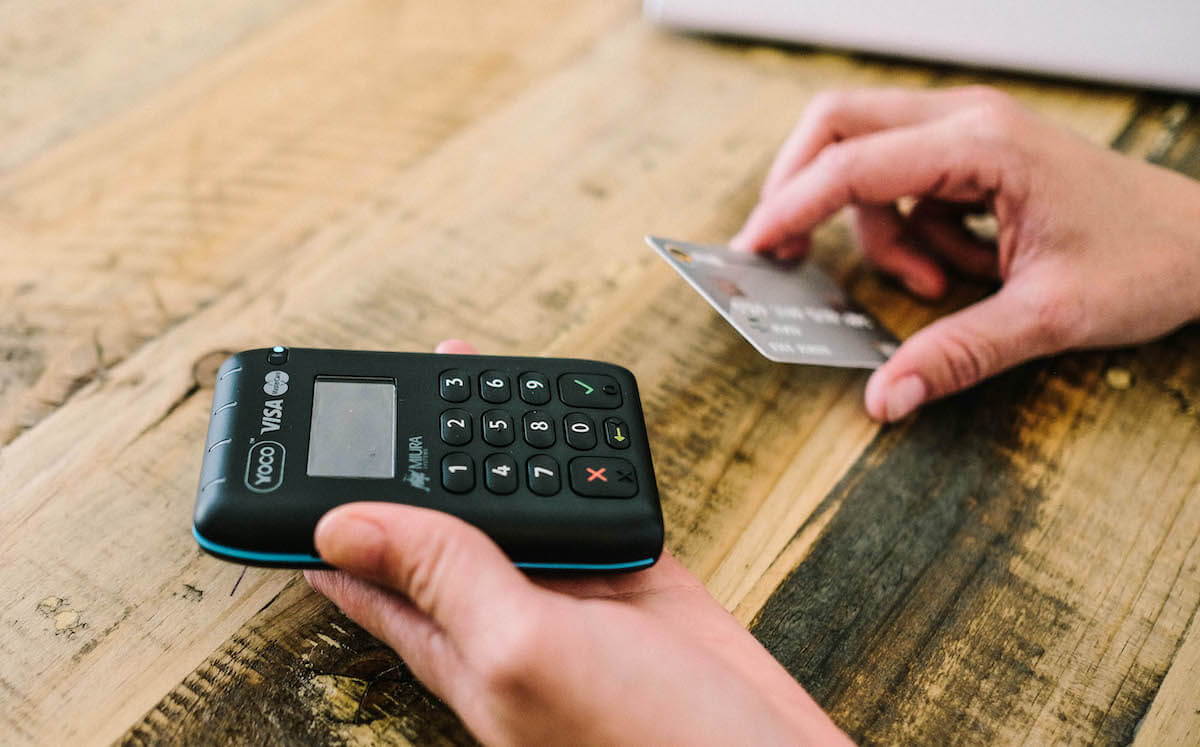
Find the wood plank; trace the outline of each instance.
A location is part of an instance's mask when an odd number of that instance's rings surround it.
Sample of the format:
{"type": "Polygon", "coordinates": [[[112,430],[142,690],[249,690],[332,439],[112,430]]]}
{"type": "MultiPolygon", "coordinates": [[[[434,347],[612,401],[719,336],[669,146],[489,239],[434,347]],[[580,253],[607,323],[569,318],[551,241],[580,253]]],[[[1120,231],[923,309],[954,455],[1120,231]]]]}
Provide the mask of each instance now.
{"type": "MultiPolygon", "coordinates": [[[[1116,352],[1066,355],[1024,367],[924,411],[910,423],[885,431],[822,506],[812,527],[801,531],[783,556],[795,567],[755,620],[753,631],[854,737],[866,741],[1129,742],[1166,675],[1176,684],[1162,699],[1161,713],[1179,714],[1195,704],[1194,681],[1187,678],[1192,652],[1174,653],[1200,606],[1200,544],[1200,422],[1195,407],[1200,398],[1200,329],[1194,325],[1158,343],[1116,352]],[[1113,369],[1132,372],[1134,386],[1127,390],[1111,387],[1104,373],[1113,369]],[[1175,660],[1184,674],[1167,673],[1175,660]]],[[[1171,109],[1151,106],[1125,131],[1124,145],[1165,153],[1160,135],[1172,122],[1171,109]]],[[[1195,721],[1167,727],[1160,715],[1152,733],[1183,736],[1195,721]]]]}
{"type": "MultiPolygon", "coordinates": [[[[1135,745],[1194,744],[1200,742],[1200,690],[1196,687],[1200,679],[1200,630],[1198,608],[1192,610],[1184,636],[1178,641],[1172,655],[1171,664],[1145,717],[1137,728],[1135,745]]],[[[1200,111],[1196,110],[1194,102],[1174,102],[1164,112],[1166,137],[1155,140],[1151,153],[1157,160],[1168,164],[1187,174],[1200,177],[1200,111]]],[[[1194,388],[1189,391],[1180,381],[1169,381],[1167,393],[1175,397],[1181,410],[1200,417],[1200,400],[1194,388]]],[[[1195,562],[1197,538],[1192,536],[1190,552],[1193,562],[1181,568],[1181,575],[1194,579],[1200,576],[1200,562],[1195,562]]]]}
{"type": "MultiPolygon", "coordinates": [[[[269,265],[287,263],[296,245],[373,198],[380,189],[475,118],[499,106],[538,75],[571,58],[630,9],[629,3],[581,4],[552,0],[520,8],[464,2],[387,4],[358,0],[320,3],[299,11],[242,45],[216,57],[143,104],[134,97],[117,98],[132,108],[9,173],[0,175],[0,359],[13,362],[0,369],[0,445],[39,420],[140,345],[269,265]]],[[[107,57],[127,57],[124,34],[114,34],[107,57]]]]}
{"type": "Polygon", "coordinates": [[[7,174],[54,146],[100,124],[164,89],[196,68],[262,32],[307,0],[268,0],[251,4],[240,0],[174,0],[168,4],[151,0],[106,0],[81,4],[66,0],[40,0],[36,3],[6,2],[0,10],[0,114],[0,177],[7,174]]]}

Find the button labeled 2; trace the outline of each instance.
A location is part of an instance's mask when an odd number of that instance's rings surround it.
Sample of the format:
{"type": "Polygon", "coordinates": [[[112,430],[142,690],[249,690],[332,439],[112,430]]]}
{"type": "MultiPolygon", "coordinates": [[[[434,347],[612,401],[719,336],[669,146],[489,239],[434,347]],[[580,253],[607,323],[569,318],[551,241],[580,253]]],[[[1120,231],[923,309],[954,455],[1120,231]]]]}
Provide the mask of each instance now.
{"type": "Polygon", "coordinates": [[[469,442],[472,437],[471,415],[466,411],[459,409],[452,409],[443,412],[441,416],[440,430],[442,441],[450,445],[460,446],[469,442]]]}

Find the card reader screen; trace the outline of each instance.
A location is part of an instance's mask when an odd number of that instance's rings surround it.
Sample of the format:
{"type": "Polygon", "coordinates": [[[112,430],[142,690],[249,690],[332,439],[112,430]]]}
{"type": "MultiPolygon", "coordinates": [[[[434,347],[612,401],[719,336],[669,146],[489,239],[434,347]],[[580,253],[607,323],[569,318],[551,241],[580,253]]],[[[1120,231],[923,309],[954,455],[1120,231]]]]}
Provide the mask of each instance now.
{"type": "Polygon", "coordinates": [[[388,380],[357,378],[330,378],[318,377],[315,383],[307,471],[309,476],[386,479],[395,477],[396,391],[394,382],[388,380]]]}

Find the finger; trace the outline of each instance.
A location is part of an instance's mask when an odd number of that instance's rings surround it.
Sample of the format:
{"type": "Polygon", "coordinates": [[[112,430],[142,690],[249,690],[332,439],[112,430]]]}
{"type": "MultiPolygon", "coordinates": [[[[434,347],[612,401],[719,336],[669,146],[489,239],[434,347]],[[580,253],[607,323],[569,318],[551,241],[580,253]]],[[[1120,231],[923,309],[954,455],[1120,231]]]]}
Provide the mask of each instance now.
{"type": "Polygon", "coordinates": [[[581,598],[615,598],[635,602],[653,596],[662,591],[684,589],[703,589],[703,584],[675,558],[665,550],[655,564],[649,568],[635,572],[616,575],[569,577],[549,577],[537,579],[536,584],[548,590],[581,598]]]}
{"type": "Polygon", "coordinates": [[[938,299],[945,293],[947,281],[944,271],[935,262],[915,248],[907,238],[905,221],[893,205],[882,206],[864,205],[855,208],[853,223],[858,238],[867,259],[881,270],[898,278],[911,292],[928,299],[938,299]]]}
{"type": "Polygon", "coordinates": [[[333,509],[319,521],[315,531],[316,548],[323,560],[337,567],[404,595],[414,607],[440,627],[467,657],[479,646],[487,646],[490,633],[499,627],[498,621],[522,620],[534,615],[545,593],[533,585],[483,532],[450,514],[412,506],[384,503],[351,503],[333,509]]]}
{"type": "Polygon", "coordinates": [[[763,200],[771,196],[798,170],[804,167],[827,145],[872,132],[923,123],[969,106],[976,105],[1004,94],[980,86],[937,90],[885,89],[868,89],[828,92],[816,95],[805,109],[800,120],[781,148],[770,168],[761,193],[763,200]]]}
{"type": "Polygon", "coordinates": [[[314,589],[328,598],[349,617],[378,639],[386,643],[399,653],[414,675],[442,697],[449,699],[454,682],[459,681],[465,668],[458,650],[445,637],[445,633],[427,616],[415,609],[408,600],[393,592],[341,571],[325,571],[307,570],[303,575],[314,589]]]}
{"type": "Polygon", "coordinates": [[[1059,335],[1046,327],[1046,318],[1036,302],[1026,300],[1027,296],[1007,285],[994,295],[930,325],[906,340],[888,362],[874,372],[866,386],[865,401],[869,414],[878,421],[892,422],[905,417],[925,402],[959,391],[1017,364],[1065,347],[1059,335]]]}
{"type": "Polygon", "coordinates": [[[450,339],[439,342],[434,351],[440,354],[478,354],[478,352],[472,344],[463,340],[453,339],[450,339]]]}
{"type": "Polygon", "coordinates": [[[994,192],[1000,185],[1001,169],[999,149],[978,132],[978,121],[966,115],[956,115],[929,123],[871,134],[825,147],[810,164],[793,175],[787,184],[757,206],[735,241],[745,249],[757,250],[776,245],[789,236],[803,235],[847,204],[889,204],[904,196],[934,197],[957,202],[976,202],[994,192]]]}
{"type": "Polygon", "coordinates": [[[963,225],[963,218],[970,210],[966,207],[937,200],[920,200],[906,219],[910,231],[957,269],[967,274],[992,279],[999,278],[997,253],[994,244],[980,240],[963,225]]]}

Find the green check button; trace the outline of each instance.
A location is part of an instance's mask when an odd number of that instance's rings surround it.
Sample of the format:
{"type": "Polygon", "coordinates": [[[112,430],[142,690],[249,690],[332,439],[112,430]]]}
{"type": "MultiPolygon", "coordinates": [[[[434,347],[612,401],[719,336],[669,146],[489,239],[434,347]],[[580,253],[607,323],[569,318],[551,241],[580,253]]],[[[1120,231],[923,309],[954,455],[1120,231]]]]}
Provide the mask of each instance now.
{"type": "Polygon", "coordinates": [[[620,407],[623,401],[619,384],[614,377],[604,374],[578,373],[566,373],[558,378],[559,395],[562,402],[568,406],[589,408],[612,409],[620,407]]]}

